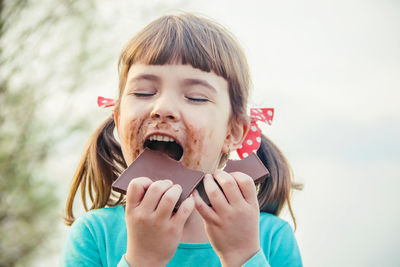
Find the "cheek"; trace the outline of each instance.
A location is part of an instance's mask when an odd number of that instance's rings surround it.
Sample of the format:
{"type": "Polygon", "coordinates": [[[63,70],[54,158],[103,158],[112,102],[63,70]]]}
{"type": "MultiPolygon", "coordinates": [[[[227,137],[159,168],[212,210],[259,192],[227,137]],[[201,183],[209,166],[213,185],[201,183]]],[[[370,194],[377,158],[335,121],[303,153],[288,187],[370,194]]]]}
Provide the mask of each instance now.
{"type": "Polygon", "coordinates": [[[189,123],[186,126],[186,134],[187,138],[186,140],[184,156],[182,160],[183,165],[189,168],[203,171],[210,172],[214,170],[218,163],[220,155],[220,151],[219,142],[216,142],[215,138],[219,138],[215,134],[215,130],[209,126],[204,127],[204,125],[195,124],[197,125],[195,126],[189,123]]]}
{"type": "Polygon", "coordinates": [[[205,133],[204,129],[200,128],[195,128],[192,124],[187,124],[186,127],[187,131],[186,132],[186,141],[184,155],[182,162],[186,167],[193,169],[201,169],[201,157],[203,150],[205,139],[205,133]]]}
{"type": "Polygon", "coordinates": [[[141,152],[141,142],[143,133],[139,130],[142,123],[142,121],[136,118],[127,121],[123,126],[120,133],[121,145],[125,160],[128,165],[134,161],[141,152]]]}

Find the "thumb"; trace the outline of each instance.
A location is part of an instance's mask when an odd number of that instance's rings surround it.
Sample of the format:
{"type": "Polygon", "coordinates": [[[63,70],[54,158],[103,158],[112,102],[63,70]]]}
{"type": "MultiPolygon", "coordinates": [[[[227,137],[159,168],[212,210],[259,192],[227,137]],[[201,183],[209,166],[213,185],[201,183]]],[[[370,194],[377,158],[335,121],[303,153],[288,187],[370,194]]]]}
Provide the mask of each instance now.
{"type": "Polygon", "coordinates": [[[138,178],[132,179],[128,186],[126,197],[126,210],[128,211],[135,208],[139,205],[142,200],[144,196],[146,191],[152,183],[152,180],[146,177],[142,177],[138,178]]]}

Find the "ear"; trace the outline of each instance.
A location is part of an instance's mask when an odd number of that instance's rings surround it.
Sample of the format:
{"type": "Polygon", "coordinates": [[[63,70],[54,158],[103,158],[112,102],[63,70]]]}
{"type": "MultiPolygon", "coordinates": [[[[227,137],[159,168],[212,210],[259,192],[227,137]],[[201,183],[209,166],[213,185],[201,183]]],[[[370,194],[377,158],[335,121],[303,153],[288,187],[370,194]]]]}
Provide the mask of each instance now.
{"type": "Polygon", "coordinates": [[[242,120],[232,119],[230,123],[229,124],[228,132],[225,140],[224,143],[222,151],[224,153],[228,153],[235,150],[241,145],[249,130],[249,123],[245,121],[242,120]]]}

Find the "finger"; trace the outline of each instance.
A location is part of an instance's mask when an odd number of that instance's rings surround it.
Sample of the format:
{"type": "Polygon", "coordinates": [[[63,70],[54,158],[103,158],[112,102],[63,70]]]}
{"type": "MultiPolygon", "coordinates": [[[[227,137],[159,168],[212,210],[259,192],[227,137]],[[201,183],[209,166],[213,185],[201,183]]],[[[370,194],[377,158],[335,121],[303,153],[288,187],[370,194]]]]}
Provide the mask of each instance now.
{"type": "Polygon", "coordinates": [[[243,201],[243,197],[238,185],[234,177],[228,173],[220,170],[216,170],[214,174],[214,176],[218,183],[221,187],[225,196],[228,201],[230,205],[234,205],[239,202],[243,201]]]}
{"type": "Polygon", "coordinates": [[[179,184],[175,184],[166,191],[162,197],[157,207],[156,211],[160,217],[164,218],[165,217],[170,218],[176,204],[182,192],[182,188],[179,184]]]}
{"type": "Polygon", "coordinates": [[[211,204],[216,212],[229,208],[229,205],[223,193],[217,184],[214,179],[210,174],[206,174],[204,179],[203,180],[205,190],[211,204]]]}
{"type": "Polygon", "coordinates": [[[144,209],[154,211],[157,207],[160,200],[163,195],[173,184],[170,180],[158,180],[160,181],[153,182],[149,187],[147,191],[142,200],[141,205],[144,209]]]}
{"type": "Polygon", "coordinates": [[[128,210],[134,208],[135,208],[139,205],[142,200],[145,193],[148,188],[152,183],[152,180],[146,177],[139,177],[141,178],[136,178],[132,179],[128,186],[126,197],[126,209],[128,210]]]}
{"type": "Polygon", "coordinates": [[[190,196],[182,202],[176,213],[172,216],[172,219],[173,223],[181,226],[184,225],[190,215],[193,211],[194,207],[194,201],[192,196],[190,196]]]}
{"type": "Polygon", "coordinates": [[[201,197],[197,190],[194,190],[193,195],[196,210],[197,210],[204,220],[211,222],[209,221],[215,222],[217,218],[217,216],[213,208],[209,207],[204,201],[201,197]]]}
{"type": "Polygon", "coordinates": [[[253,204],[257,203],[258,205],[257,192],[256,187],[254,182],[252,178],[249,176],[243,173],[239,172],[235,172],[231,173],[231,174],[234,179],[235,179],[244,198],[247,202],[253,204]]]}

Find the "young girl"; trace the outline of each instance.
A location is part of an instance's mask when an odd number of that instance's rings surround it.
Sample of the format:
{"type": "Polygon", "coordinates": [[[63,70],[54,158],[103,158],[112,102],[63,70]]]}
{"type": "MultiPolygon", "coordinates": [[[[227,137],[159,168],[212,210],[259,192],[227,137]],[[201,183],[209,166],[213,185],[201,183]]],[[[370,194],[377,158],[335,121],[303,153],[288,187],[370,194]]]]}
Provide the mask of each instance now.
{"type": "Polygon", "coordinates": [[[294,220],[290,204],[290,191],[296,185],[292,182],[289,165],[279,149],[265,136],[261,136],[261,145],[257,153],[270,172],[270,176],[256,188],[251,177],[239,172],[229,173],[220,170],[224,165],[230,153],[240,147],[249,130],[249,117],[246,111],[250,82],[248,67],[244,54],[235,40],[223,27],[207,19],[188,14],[162,17],[152,22],[140,32],[126,45],[119,59],[119,95],[116,101],[113,114],[95,132],[90,139],[74,177],[66,207],[66,225],[72,225],[63,253],[63,263],[68,266],[295,266],[302,266],[299,250],[292,230],[288,223],[277,217],[287,203],[294,220]],[[181,186],[166,180],[152,182],[151,177],[134,178],[130,183],[125,197],[113,191],[111,186],[125,168],[131,164],[151,141],[153,147],[181,161],[188,168],[205,172],[204,186],[212,207],[208,206],[196,191],[182,203],[177,212],[172,211],[182,191],[181,186]],[[87,213],[75,220],[72,210],[74,198],[80,186],[82,202],[87,213]],[[119,142],[113,136],[114,127],[117,131],[119,142]],[[88,194],[92,205],[88,208],[86,200],[88,194]]]}

